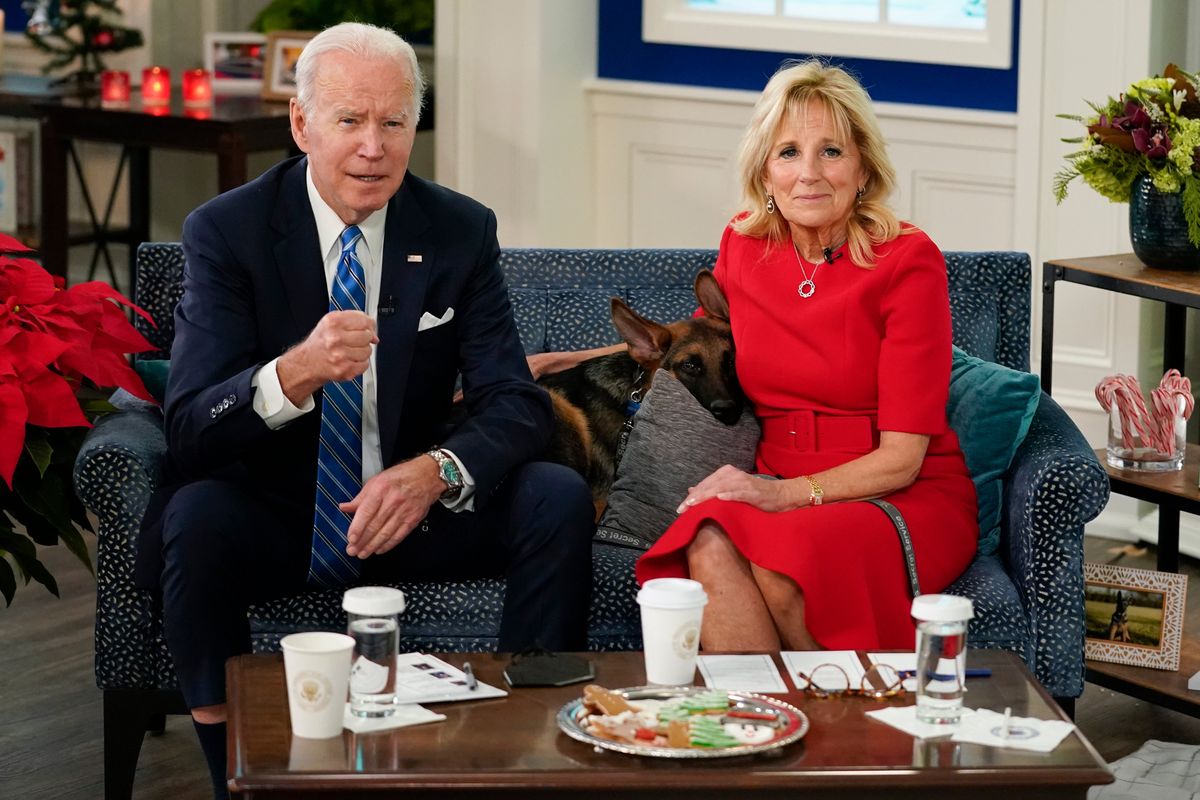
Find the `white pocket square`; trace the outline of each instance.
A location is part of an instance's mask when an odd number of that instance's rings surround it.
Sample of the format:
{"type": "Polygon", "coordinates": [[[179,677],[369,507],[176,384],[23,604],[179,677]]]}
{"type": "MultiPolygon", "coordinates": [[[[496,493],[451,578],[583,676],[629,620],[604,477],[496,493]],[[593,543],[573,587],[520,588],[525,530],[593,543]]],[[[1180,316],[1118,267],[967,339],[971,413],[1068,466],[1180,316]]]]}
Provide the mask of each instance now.
{"type": "Polygon", "coordinates": [[[448,307],[440,319],[429,312],[424,312],[419,321],[418,332],[424,331],[450,322],[454,316],[454,308],[448,307]]]}

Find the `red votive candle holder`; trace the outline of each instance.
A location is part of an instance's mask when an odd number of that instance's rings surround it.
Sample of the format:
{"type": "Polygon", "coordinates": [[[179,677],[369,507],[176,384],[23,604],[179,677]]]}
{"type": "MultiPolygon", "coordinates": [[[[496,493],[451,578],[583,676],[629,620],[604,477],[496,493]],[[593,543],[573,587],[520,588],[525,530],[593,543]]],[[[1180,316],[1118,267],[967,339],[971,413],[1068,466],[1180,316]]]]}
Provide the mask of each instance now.
{"type": "Polygon", "coordinates": [[[103,106],[124,106],[129,104],[131,92],[130,74],[125,71],[108,70],[101,73],[101,101],[103,106]]]}
{"type": "Polygon", "coordinates": [[[143,69],[143,79],[141,91],[144,106],[159,106],[169,104],[171,93],[170,73],[169,69],[159,66],[153,66],[143,69]]]}
{"type": "Polygon", "coordinates": [[[204,69],[191,69],[184,72],[182,78],[183,100],[185,106],[194,108],[211,105],[213,97],[210,73],[204,69]]]}

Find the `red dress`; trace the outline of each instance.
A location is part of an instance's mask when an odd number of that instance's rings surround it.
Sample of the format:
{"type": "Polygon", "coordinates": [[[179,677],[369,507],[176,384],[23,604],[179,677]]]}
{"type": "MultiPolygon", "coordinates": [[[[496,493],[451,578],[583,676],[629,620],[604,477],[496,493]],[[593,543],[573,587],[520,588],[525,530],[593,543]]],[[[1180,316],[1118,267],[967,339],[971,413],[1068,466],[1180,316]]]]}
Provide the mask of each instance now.
{"type": "MultiPolygon", "coordinates": [[[[796,290],[803,277],[790,242],[779,246],[726,229],[714,271],[729,300],[738,377],[763,428],[757,451],[757,470],[786,478],[816,473],[857,458],[878,446],[879,430],[928,434],[932,439],[916,482],[885,498],[899,508],[910,529],[922,592],[939,592],[962,573],[974,557],[978,535],[976,495],[956,437],[947,424],[946,408],[951,360],[951,329],[946,270],[940,250],[916,228],[876,248],[876,268],[866,270],[851,263],[847,245],[813,275],[815,294],[803,299],[796,290]]],[[[805,593],[806,625],[815,640],[828,649],[913,648],[914,631],[905,562],[896,529],[882,509],[864,502],[839,502],[775,513],[761,511],[747,504],[713,499],[685,511],[636,565],[638,583],[657,577],[687,576],[686,549],[703,523],[716,520],[751,563],[792,577],[805,593]]]]}

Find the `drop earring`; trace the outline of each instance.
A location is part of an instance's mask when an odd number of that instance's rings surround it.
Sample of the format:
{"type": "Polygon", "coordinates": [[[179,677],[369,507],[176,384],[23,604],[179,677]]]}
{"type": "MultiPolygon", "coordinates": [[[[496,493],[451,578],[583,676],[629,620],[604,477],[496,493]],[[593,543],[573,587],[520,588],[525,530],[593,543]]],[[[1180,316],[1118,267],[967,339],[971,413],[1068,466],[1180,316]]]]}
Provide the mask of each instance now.
{"type": "Polygon", "coordinates": [[[862,199],[865,194],[865,187],[859,187],[856,193],[856,206],[861,205],[862,199]]]}
{"type": "Polygon", "coordinates": [[[775,209],[775,205],[773,195],[768,194],[766,204],[766,212],[769,214],[773,214],[775,209]]]}

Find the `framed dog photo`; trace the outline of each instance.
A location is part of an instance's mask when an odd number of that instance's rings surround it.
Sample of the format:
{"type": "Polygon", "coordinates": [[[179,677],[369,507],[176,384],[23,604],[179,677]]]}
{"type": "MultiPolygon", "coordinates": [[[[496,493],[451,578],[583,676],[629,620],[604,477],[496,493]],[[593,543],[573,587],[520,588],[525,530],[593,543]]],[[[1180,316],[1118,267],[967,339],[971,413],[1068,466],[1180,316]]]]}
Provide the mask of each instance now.
{"type": "Polygon", "coordinates": [[[1178,670],[1179,664],[1187,581],[1186,575],[1092,563],[1085,563],[1085,655],[1088,659],[1156,669],[1178,670]]]}
{"type": "Polygon", "coordinates": [[[215,93],[236,94],[257,94],[262,90],[267,37],[261,34],[236,32],[232,33],[206,33],[204,40],[204,66],[212,76],[212,86],[215,93]]]}
{"type": "Polygon", "coordinates": [[[317,34],[311,31],[272,31],[267,36],[265,69],[261,97],[267,100],[287,100],[296,95],[295,67],[300,54],[307,42],[317,34]]]}

